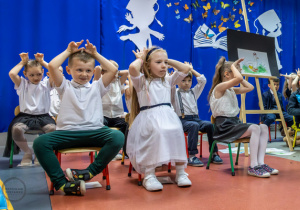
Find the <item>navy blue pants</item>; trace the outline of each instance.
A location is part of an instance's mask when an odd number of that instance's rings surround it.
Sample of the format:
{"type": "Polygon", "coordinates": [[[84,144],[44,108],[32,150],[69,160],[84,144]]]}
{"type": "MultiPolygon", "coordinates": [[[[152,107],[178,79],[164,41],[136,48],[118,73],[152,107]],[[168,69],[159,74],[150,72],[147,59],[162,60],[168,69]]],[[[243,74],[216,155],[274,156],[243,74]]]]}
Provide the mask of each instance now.
{"type": "MultiPolygon", "coordinates": [[[[188,132],[188,150],[190,155],[194,155],[198,153],[197,145],[198,143],[198,131],[207,133],[209,145],[209,152],[211,149],[211,147],[213,143],[213,125],[211,122],[202,120],[199,119],[198,115],[188,115],[184,117],[186,118],[179,117],[182,123],[184,132],[188,132]]],[[[214,153],[218,151],[217,145],[215,145],[214,149],[214,153]]]]}
{"type": "MultiPolygon", "coordinates": [[[[275,119],[280,119],[279,114],[263,114],[265,115],[261,115],[261,121],[269,127],[271,124],[275,122],[275,119]]],[[[287,112],[282,112],[285,120],[287,124],[287,127],[291,127],[293,124],[293,116],[288,114],[287,112]]]]}

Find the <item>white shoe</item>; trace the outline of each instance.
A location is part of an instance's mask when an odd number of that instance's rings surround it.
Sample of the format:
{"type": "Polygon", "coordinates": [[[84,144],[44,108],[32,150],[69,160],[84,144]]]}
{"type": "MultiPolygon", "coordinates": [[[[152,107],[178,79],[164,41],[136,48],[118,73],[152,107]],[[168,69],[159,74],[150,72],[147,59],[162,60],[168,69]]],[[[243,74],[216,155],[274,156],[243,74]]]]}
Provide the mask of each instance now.
{"type": "Polygon", "coordinates": [[[35,155],[34,162],[35,167],[36,166],[40,166],[40,164],[36,156],[35,155]]]}
{"type": "Polygon", "coordinates": [[[123,158],[122,153],[121,155],[120,153],[116,155],[113,160],[122,160],[122,156],[123,158]]]}
{"type": "Polygon", "coordinates": [[[184,174],[176,174],[175,182],[176,182],[179,187],[191,186],[192,184],[193,183],[189,180],[188,175],[187,173],[182,173],[184,174]]]}
{"type": "Polygon", "coordinates": [[[20,164],[18,165],[21,166],[31,166],[32,164],[32,154],[30,153],[25,153],[20,164]]]}
{"type": "Polygon", "coordinates": [[[143,182],[143,186],[149,191],[158,191],[163,189],[163,185],[158,181],[155,175],[148,175],[148,176],[144,178],[143,182]]]}

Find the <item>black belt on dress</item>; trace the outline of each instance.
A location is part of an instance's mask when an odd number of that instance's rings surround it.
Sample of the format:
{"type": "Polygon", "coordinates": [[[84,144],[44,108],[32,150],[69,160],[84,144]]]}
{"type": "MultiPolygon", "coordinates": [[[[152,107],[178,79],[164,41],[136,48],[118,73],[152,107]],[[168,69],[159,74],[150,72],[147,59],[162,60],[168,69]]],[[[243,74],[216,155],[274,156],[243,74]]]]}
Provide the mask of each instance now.
{"type": "Polygon", "coordinates": [[[140,112],[141,111],[148,109],[154,108],[154,107],[166,105],[171,107],[171,104],[169,103],[162,103],[158,104],[150,106],[144,106],[140,108],[140,112]]]}

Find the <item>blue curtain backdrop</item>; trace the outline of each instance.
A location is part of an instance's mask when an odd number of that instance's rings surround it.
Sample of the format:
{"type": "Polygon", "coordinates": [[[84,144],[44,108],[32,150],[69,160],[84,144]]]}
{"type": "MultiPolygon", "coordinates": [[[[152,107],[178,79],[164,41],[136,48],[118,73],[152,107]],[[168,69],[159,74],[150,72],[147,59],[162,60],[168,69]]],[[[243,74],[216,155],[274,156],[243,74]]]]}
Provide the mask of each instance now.
{"type": "MultiPolygon", "coordinates": [[[[14,89],[14,85],[7,74],[20,60],[18,53],[29,52],[30,58],[34,58],[33,54],[40,52],[45,54],[45,60],[48,62],[65,49],[70,41],[79,41],[83,39],[88,39],[97,46],[98,51],[107,58],[115,60],[120,65],[120,69],[127,69],[130,63],[135,59],[132,51],[137,48],[130,40],[122,41],[119,37],[139,32],[138,28],[117,33],[121,25],[131,26],[124,16],[131,11],[125,9],[130,0],[91,0],[87,1],[79,0],[54,0],[50,1],[44,0],[0,0],[0,25],[1,31],[0,36],[1,44],[0,53],[1,67],[0,76],[1,80],[0,87],[0,95],[1,105],[0,114],[1,118],[0,127],[0,132],[7,131],[8,126],[13,117],[13,110],[18,104],[18,97],[14,89]]],[[[244,21],[239,13],[240,1],[230,0],[208,0],[204,2],[198,0],[199,8],[194,0],[157,0],[158,5],[153,6],[156,13],[156,19],[160,21],[163,27],[155,19],[148,27],[164,35],[164,41],[151,35],[152,44],[157,45],[166,49],[170,58],[179,60],[192,62],[195,69],[206,76],[207,84],[198,102],[200,118],[209,120],[210,116],[207,98],[218,59],[222,56],[227,57],[227,51],[210,47],[204,48],[194,48],[193,38],[199,26],[206,24],[215,34],[219,33],[218,27],[221,23],[221,16],[228,19],[228,14],[235,15],[235,19],[222,23],[224,27],[245,31],[244,21]],[[205,12],[203,5],[208,7],[207,17],[203,18],[205,12]],[[214,8],[220,11],[216,16],[213,12],[214,8]],[[182,7],[186,4],[190,8],[186,10],[182,7]],[[187,19],[191,13],[193,21],[187,19]],[[215,20],[216,27],[211,28],[215,20]],[[225,6],[221,7],[221,1],[225,6]],[[238,24],[242,25],[236,28],[238,24]],[[238,19],[239,23],[235,24],[238,19]]],[[[297,35],[300,28],[297,24],[299,17],[297,13],[300,9],[298,1],[294,0],[254,0],[246,2],[250,32],[257,33],[253,23],[257,17],[268,10],[274,9],[282,24],[281,30],[283,35],[277,37],[280,48],[284,51],[278,54],[283,67],[280,73],[290,73],[300,66],[298,57],[300,50],[297,35]],[[255,3],[250,6],[251,2],[255,3]]],[[[255,90],[246,95],[246,109],[258,109],[257,91],[255,90]]],[[[258,115],[247,115],[248,122],[258,123],[258,115]]],[[[262,79],[261,84],[263,91],[267,91],[267,80],[262,79]]],[[[264,27],[257,23],[260,35],[264,27]]],[[[250,82],[254,83],[254,79],[250,77],[250,82]]],[[[284,81],[281,77],[281,89],[284,81]]],[[[66,78],[71,78],[65,72],[66,78]]],[[[150,0],[137,0],[146,2],[150,0]]],[[[192,85],[195,85],[195,78],[192,85]]]]}

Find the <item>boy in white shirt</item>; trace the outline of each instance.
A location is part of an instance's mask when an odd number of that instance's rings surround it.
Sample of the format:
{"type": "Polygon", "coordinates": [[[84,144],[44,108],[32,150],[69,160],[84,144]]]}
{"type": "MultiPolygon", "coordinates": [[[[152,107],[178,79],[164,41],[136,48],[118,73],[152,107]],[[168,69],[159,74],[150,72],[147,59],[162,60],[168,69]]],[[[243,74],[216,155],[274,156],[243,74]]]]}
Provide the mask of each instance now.
{"type": "Polygon", "coordinates": [[[33,148],[40,163],[52,181],[56,190],[59,189],[70,195],[85,195],[85,181],[89,180],[94,176],[100,173],[115,156],[123,145],[124,141],[124,135],[119,131],[110,129],[103,125],[102,101],[101,98],[109,89],[109,83],[113,80],[117,70],[110,62],[97,52],[96,47],[87,41],[85,48],[77,48],[82,44],[83,40],[80,42],[71,42],[66,50],[54,58],[49,64],[49,69],[50,75],[54,82],[57,90],[62,97],[61,104],[57,120],[57,130],[49,134],[43,135],[36,139],[34,142],[33,148]],[[103,147],[94,162],[85,170],[69,169],[65,170],[70,181],[67,180],[53,151],[73,147],[103,147]],[[100,80],[89,83],[94,73],[95,59],[108,71],[100,80]],[[72,75],[72,81],[67,81],[59,71],[59,66],[69,57],[67,69],[67,73],[72,75]]]}
{"type": "MultiPolygon", "coordinates": [[[[202,120],[199,119],[198,112],[197,100],[200,96],[203,90],[206,83],[206,79],[203,74],[200,74],[192,68],[192,70],[178,85],[179,88],[176,89],[176,93],[173,89],[172,92],[174,99],[172,100],[173,106],[175,111],[179,117],[182,123],[184,131],[188,133],[188,148],[189,154],[188,165],[193,166],[203,166],[204,164],[195,156],[198,152],[197,146],[198,142],[198,131],[207,133],[209,145],[209,152],[213,142],[213,126],[211,122],[202,120]],[[193,74],[197,79],[198,83],[191,89],[193,74]]],[[[213,163],[223,163],[222,159],[216,154],[218,150],[217,145],[215,145],[213,159],[212,158],[213,163]]]]}

